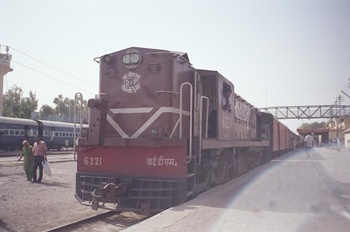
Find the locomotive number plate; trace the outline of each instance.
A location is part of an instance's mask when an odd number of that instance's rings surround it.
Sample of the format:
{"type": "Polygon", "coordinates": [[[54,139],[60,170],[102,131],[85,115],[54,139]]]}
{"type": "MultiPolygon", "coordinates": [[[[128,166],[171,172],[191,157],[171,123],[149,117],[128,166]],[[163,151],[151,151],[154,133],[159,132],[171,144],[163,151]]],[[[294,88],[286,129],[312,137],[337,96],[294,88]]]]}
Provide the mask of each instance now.
{"type": "Polygon", "coordinates": [[[100,157],[85,157],[84,160],[84,164],[88,166],[98,166],[102,165],[102,158],[100,157]]]}

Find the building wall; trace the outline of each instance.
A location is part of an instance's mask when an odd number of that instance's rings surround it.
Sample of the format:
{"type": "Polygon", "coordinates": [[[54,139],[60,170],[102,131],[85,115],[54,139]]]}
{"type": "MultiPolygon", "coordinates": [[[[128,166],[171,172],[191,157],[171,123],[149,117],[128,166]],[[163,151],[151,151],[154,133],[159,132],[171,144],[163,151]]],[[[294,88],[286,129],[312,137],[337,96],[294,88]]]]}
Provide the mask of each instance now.
{"type": "Polygon", "coordinates": [[[350,131],[349,131],[345,133],[344,134],[344,139],[345,143],[344,146],[349,149],[350,149],[350,131]]]}
{"type": "Polygon", "coordinates": [[[341,118],[333,119],[329,124],[330,131],[329,132],[329,139],[332,141],[337,141],[337,139],[339,139],[342,145],[348,146],[347,145],[347,140],[350,139],[350,132],[348,133],[344,133],[344,131],[350,128],[350,118],[349,116],[341,118]]]}

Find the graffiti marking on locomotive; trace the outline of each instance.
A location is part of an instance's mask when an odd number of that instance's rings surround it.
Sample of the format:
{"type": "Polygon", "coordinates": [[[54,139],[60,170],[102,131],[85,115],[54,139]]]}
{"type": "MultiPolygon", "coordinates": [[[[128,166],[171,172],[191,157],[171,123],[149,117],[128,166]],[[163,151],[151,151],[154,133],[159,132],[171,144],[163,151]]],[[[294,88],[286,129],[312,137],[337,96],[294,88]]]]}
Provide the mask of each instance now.
{"type": "Polygon", "coordinates": [[[101,166],[102,164],[102,158],[100,157],[85,157],[84,160],[84,164],[87,166],[101,166]]]}
{"type": "Polygon", "coordinates": [[[228,129],[228,131],[231,127],[232,124],[233,126],[233,118],[232,118],[228,116],[223,115],[222,118],[222,126],[224,129],[228,129]]]}
{"type": "Polygon", "coordinates": [[[250,110],[249,106],[248,106],[245,104],[241,102],[237,102],[235,106],[236,116],[238,118],[244,121],[248,121],[248,120],[250,116],[250,110]]]}
{"type": "Polygon", "coordinates": [[[141,78],[141,75],[138,74],[133,72],[129,72],[122,77],[124,81],[122,86],[122,90],[125,92],[130,93],[136,93],[138,89],[140,89],[141,86],[140,85],[139,79],[141,78]]]}
{"type": "Polygon", "coordinates": [[[176,163],[175,159],[167,158],[162,157],[164,156],[159,156],[158,159],[155,155],[153,158],[146,158],[146,164],[150,166],[172,166],[177,167],[177,161],[176,163]]]}

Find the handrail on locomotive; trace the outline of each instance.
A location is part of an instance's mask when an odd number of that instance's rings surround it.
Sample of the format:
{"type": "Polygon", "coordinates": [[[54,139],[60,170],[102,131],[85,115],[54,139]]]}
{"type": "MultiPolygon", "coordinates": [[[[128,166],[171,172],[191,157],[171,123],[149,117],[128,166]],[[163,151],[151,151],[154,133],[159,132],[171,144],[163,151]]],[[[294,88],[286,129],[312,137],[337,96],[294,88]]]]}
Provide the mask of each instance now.
{"type": "MultiPolygon", "coordinates": [[[[209,109],[209,98],[205,96],[201,96],[200,107],[200,116],[199,125],[202,125],[203,121],[203,102],[205,99],[206,103],[206,110],[205,114],[206,118],[205,122],[205,139],[209,138],[208,137],[208,127],[209,109]]],[[[202,141],[203,137],[202,130],[202,126],[200,126],[199,129],[199,147],[202,147],[202,141]]],[[[202,154],[202,149],[199,149],[199,152],[198,161],[196,161],[196,165],[200,165],[201,164],[202,154]]]]}
{"type": "Polygon", "coordinates": [[[190,124],[189,131],[189,152],[188,150],[189,155],[187,158],[187,163],[191,162],[192,158],[192,135],[193,131],[192,127],[193,113],[192,114],[193,104],[192,100],[193,96],[193,88],[191,83],[189,82],[184,82],[186,83],[182,83],[180,87],[180,136],[178,137],[182,138],[182,134],[183,118],[183,89],[185,85],[187,85],[189,86],[190,94],[190,98],[189,123],[190,124]]]}

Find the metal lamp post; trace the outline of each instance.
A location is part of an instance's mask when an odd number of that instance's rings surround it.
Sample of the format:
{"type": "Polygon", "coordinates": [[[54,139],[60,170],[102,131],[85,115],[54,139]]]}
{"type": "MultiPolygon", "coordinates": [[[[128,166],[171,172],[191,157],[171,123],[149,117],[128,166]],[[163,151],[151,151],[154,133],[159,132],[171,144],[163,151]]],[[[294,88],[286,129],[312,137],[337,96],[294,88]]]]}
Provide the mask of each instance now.
{"type": "Polygon", "coordinates": [[[77,106],[79,103],[79,114],[80,130],[80,134],[82,130],[82,113],[83,95],[79,92],[78,91],[75,95],[74,102],[74,145],[73,149],[74,155],[74,160],[76,160],[76,147],[77,143],[76,132],[76,126],[77,110],[77,106]]]}

